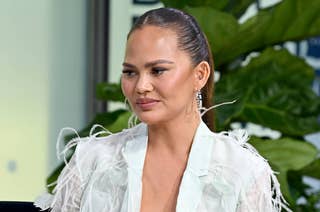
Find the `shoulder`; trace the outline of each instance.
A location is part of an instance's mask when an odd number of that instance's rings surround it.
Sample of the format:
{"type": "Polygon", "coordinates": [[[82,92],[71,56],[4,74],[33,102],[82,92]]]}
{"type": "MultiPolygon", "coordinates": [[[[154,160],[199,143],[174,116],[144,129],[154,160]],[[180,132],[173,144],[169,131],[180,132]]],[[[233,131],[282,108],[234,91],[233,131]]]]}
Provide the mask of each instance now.
{"type": "Polygon", "coordinates": [[[126,143],[140,135],[143,128],[142,123],[132,128],[125,129],[120,132],[116,133],[112,133],[104,129],[94,134],[90,132],[90,135],[86,137],[78,138],[77,144],[76,151],[81,156],[89,155],[97,157],[102,156],[106,157],[110,156],[111,157],[116,154],[120,153],[122,149],[126,144],[126,143]]]}
{"type": "Polygon", "coordinates": [[[67,158],[68,152],[75,146],[75,150],[72,156],[72,161],[74,165],[78,170],[80,174],[82,179],[86,179],[86,178],[92,171],[100,168],[105,164],[115,163],[123,160],[122,152],[127,142],[134,139],[140,134],[144,127],[143,125],[138,125],[134,127],[129,129],[124,129],[123,131],[116,133],[112,133],[105,129],[100,126],[95,126],[91,130],[88,137],[77,137],[68,142],[68,144],[61,151],[59,143],[63,142],[62,136],[62,132],[69,129],[63,129],[60,134],[57,145],[57,150],[62,157],[67,158]],[[99,127],[103,130],[96,132],[98,127],[99,127]],[[96,133],[91,133],[95,131],[96,133]]]}
{"type": "MultiPolygon", "coordinates": [[[[116,133],[112,134],[112,133],[100,126],[96,125],[90,130],[89,136],[81,138],[73,128],[63,128],[60,132],[58,137],[57,146],[58,158],[63,158],[66,163],[57,180],[53,191],[53,195],[40,196],[35,203],[40,208],[45,209],[52,208],[52,211],[79,211],[82,204],[82,198],[86,195],[90,194],[91,190],[98,190],[100,189],[91,187],[102,182],[102,181],[96,179],[102,179],[107,175],[117,174],[117,178],[109,178],[116,182],[123,179],[118,177],[126,174],[126,171],[122,166],[125,162],[121,155],[122,148],[127,141],[132,136],[139,133],[139,126],[116,133]],[[63,148],[64,140],[63,134],[71,131],[78,136],[70,140],[63,148]],[[75,148],[74,152],[69,162],[66,161],[71,152],[75,148]],[[90,191],[86,192],[84,190],[90,186],[90,191]]],[[[104,182],[101,187],[105,186],[104,182]]]]}
{"type": "Polygon", "coordinates": [[[280,211],[283,207],[286,211],[290,211],[285,200],[282,195],[280,188],[280,184],[274,172],[266,159],[261,156],[255,148],[248,143],[249,138],[245,130],[236,130],[235,131],[219,133],[218,134],[212,133],[212,138],[215,142],[212,154],[212,167],[222,167],[225,169],[219,169],[220,177],[224,179],[238,191],[239,191],[241,197],[240,206],[246,208],[243,210],[257,211],[280,211]]]}
{"type": "Polygon", "coordinates": [[[212,150],[212,157],[211,161],[213,166],[223,166],[227,168],[235,177],[240,177],[242,183],[249,183],[259,177],[267,171],[271,170],[267,160],[262,157],[255,148],[248,143],[249,137],[245,130],[233,130],[233,131],[217,133],[212,133],[211,137],[214,143],[212,150]]]}
{"type": "Polygon", "coordinates": [[[231,179],[235,178],[238,179],[243,179],[241,183],[255,177],[261,173],[266,169],[270,168],[266,160],[248,143],[249,137],[247,131],[240,129],[219,133],[213,132],[202,122],[201,122],[196,132],[194,142],[191,153],[196,152],[197,157],[201,158],[202,162],[197,163],[193,166],[200,166],[203,168],[208,167],[208,171],[213,173],[218,173],[231,179]],[[205,161],[208,161],[208,165],[205,161]]]}

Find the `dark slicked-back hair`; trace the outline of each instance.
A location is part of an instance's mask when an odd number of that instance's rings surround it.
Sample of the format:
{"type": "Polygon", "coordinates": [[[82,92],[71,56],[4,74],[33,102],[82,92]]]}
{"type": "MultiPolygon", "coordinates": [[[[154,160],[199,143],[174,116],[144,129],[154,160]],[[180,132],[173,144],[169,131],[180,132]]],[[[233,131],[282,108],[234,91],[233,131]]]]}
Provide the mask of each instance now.
{"type": "MultiPolygon", "coordinates": [[[[165,28],[172,30],[177,34],[178,48],[183,51],[187,52],[190,56],[193,65],[196,66],[201,62],[204,61],[208,62],[210,69],[210,75],[208,80],[205,86],[201,89],[203,105],[204,107],[209,108],[212,104],[214,80],[214,73],[213,60],[211,51],[210,46],[206,37],[202,30],[200,28],[194,17],[182,11],[176,9],[170,8],[158,8],[147,12],[140,16],[132,27],[128,35],[128,39],[132,32],[143,27],[147,25],[155,26],[165,28]]],[[[203,120],[212,131],[214,131],[214,120],[213,111],[211,110],[206,112],[202,118],[203,120]]]]}

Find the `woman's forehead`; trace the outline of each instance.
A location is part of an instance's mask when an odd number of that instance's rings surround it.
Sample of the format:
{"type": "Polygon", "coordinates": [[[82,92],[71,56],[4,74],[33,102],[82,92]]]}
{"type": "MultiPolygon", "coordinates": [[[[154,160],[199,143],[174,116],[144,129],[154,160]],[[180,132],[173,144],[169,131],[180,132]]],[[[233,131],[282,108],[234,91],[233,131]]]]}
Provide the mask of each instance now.
{"type": "Polygon", "coordinates": [[[172,30],[165,28],[158,27],[152,26],[147,26],[136,30],[132,32],[128,39],[126,47],[126,56],[136,56],[142,54],[146,54],[165,55],[169,56],[172,54],[176,54],[179,52],[178,49],[177,38],[176,33],[172,30]]]}
{"type": "Polygon", "coordinates": [[[153,40],[155,41],[160,39],[165,40],[171,40],[177,42],[177,35],[175,31],[170,28],[166,28],[157,26],[150,25],[146,25],[133,31],[128,38],[128,43],[132,40],[143,42],[145,40],[149,38],[149,40],[153,40]]]}

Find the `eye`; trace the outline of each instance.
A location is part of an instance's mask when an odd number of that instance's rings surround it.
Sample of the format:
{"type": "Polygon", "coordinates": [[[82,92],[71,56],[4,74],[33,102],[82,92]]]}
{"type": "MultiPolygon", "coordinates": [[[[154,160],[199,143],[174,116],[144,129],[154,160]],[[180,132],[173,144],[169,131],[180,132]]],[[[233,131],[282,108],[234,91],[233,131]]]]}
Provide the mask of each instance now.
{"type": "Polygon", "coordinates": [[[151,70],[151,72],[152,74],[157,76],[163,74],[163,72],[167,71],[167,69],[162,67],[153,67],[151,70]]]}
{"type": "Polygon", "coordinates": [[[126,69],[122,71],[122,75],[126,77],[132,77],[136,75],[136,72],[132,70],[126,69]]]}

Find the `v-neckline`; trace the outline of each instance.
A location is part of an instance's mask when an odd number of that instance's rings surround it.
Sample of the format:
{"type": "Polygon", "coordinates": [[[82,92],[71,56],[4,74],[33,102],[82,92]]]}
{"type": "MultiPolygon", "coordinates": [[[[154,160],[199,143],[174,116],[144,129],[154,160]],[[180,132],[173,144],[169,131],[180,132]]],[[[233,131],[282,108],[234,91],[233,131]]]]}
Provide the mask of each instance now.
{"type": "MultiPolygon", "coordinates": [[[[211,156],[213,142],[207,137],[212,133],[202,121],[201,121],[198,126],[194,137],[188,159],[187,164],[182,177],[177,198],[176,212],[189,211],[195,211],[200,201],[202,190],[199,177],[207,175],[211,156]]],[[[126,143],[124,152],[124,156],[128,164],[128,186],[127,190],[128,206],[128,211],[140,211],[142,196],[142,183],[143,169],[145,161],[148,144],[148,131],[146,123],[141,123],[137,132],[133,135],[131,140],[126,143]]]]}

